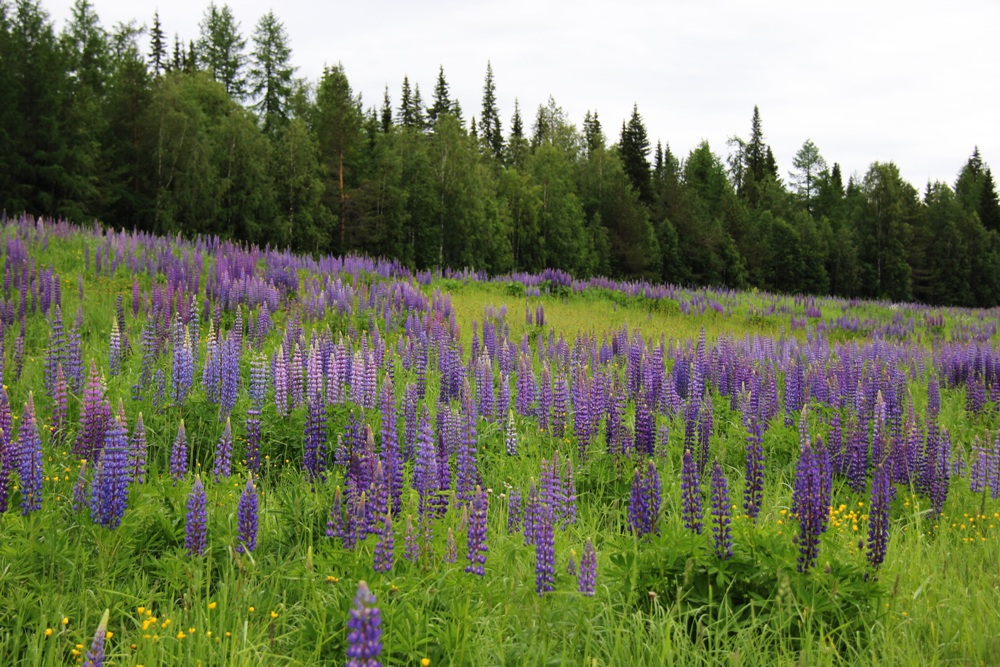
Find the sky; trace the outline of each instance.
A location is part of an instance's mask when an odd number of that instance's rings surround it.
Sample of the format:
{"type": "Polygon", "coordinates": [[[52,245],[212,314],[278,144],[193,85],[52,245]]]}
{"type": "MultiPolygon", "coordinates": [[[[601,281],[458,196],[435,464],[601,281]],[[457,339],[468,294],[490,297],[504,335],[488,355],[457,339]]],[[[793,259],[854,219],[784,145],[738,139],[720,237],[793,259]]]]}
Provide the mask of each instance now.
{"type": "MultiPolygon", "coordinates": [[[[618,141],[621,126],[637,105],[653,145],[660,140],[682,159],[704,139],[725,160],[730,136],[748,138],[754,105],[760,109],[764,133],[787,183],[793,157],[807,138],[813,140],[828,163],[840,163],[843,175],[862,178],[872,162],[894,162],[905,179],[922,192],[929,180],[952,183],[976,145],[986,163],[1000,170],[1000,49],[1000,3],[995,0],[912,1],[634,0],[512,0],[419,2],[412,0],[371,0],[351,2],[241,0],[229,3],[248,39],[259,17],[271,9],[287,28],[298,76],[316,82],[326,66],[340,64],[367,107],[380,106],[386,85],[396,107],[404,75],[420,87],[424,101],[429,105],[439,66],[443,66],[453,99],[459,99],[466,119],[479,113],[487,61],[492,65],[503,130],[508,131],[516,97],[528,129],[537,110],[551,95],[579,129],[586,111],[597,111],[609,143],[618,141]]],[[[195,40],[208,1],[176,0],[160,5],[130,0],[90,0],[106,29],[130,20],[149,25],[157,9],[166,35],[195,40]]],[[[41,0],[60,30],[74,0],[41,0]]]]}

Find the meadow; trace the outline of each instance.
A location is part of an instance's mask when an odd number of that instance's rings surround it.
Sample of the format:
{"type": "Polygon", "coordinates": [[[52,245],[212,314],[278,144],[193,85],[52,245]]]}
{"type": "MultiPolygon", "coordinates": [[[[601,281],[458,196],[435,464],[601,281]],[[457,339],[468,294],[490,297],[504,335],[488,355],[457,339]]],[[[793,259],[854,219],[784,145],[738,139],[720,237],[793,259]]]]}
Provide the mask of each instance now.
{"type": "Polygon", "coordinates": [[[0,665],[82,664],[105,612],[105,665],[310,665],[348,662],[349,620],[361,582],[366,582],[381,616],[380,662],[387,665],[690,665],[996,664],[1000,655],[1000,355],[996,347],[999,312],[569,278],[558,271],[491,278],[470,272],[414,273],[391,261],[297,255],[203,238],[187,241],[21,217],[2,221],[0,430],[0,665]]]}

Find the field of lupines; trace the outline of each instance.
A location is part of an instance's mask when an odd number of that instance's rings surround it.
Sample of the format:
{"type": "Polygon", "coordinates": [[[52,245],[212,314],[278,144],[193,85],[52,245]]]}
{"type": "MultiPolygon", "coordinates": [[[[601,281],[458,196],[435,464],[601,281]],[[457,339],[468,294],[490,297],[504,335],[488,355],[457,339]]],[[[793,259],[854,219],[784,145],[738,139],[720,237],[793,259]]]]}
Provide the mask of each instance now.
{"type": "Polygon", "coordinates": [[[968,311],[570,279],[559,272],[488,279],[474,274],[416,275],[391,262],[351,258],[307,258],[204,239],[190,242],[21,218],[4,221],[0,430],[0,663],[141,665],[472,664],[995,664],[1000,653],[1000,353],[995,347],[999,311],[968,311]]]}

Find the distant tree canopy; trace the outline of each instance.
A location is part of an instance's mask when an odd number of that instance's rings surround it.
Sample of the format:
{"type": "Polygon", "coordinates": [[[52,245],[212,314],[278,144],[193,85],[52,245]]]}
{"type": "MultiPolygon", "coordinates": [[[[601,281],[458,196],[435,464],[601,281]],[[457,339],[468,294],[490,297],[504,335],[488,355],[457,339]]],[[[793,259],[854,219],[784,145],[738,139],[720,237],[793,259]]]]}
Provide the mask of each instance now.
{"type": "Polygon", "coordinates": [[[327,68],[317,83],[296,79],[291,44],[281,20],[271,11],[258,18],[248,38],[230,5],[209,3],[194,39],[184,43],[153,13],[144,50],[136,22],[105,29],[88,0],[77,0],[60,35],[37,0],[0,0],[0,208],[167,234],[205,234],[310,252],[355,252],[394,257],[412,268],[470,267],[496,273],[560,268],[580,276],[598,274],[635,279],[976,306],[1000,304],[1000,201],[992,172],[975,147],[953,184],[929,183],[922,194],[902,179],[896,164],[879,162],[845,185],[839,164],[827,161],[814,141],[805,139],[783,181],[766,137],[762,111],[753,107],[747,138],[733,136],[723,158],[704,142],[682,157],[661,141],[653,145],[637,104],[611,145],[596,112],[588,111],[579,130],[553,98],[525,116],[517,103],[508,124],[500,120],[495,72],[487,61],[481,103],[467,122],[440,67],[426,107],[418,84],[404,76],[396,102],[387,88],[378,107],[365,108],[341,65],[327,68]]]}

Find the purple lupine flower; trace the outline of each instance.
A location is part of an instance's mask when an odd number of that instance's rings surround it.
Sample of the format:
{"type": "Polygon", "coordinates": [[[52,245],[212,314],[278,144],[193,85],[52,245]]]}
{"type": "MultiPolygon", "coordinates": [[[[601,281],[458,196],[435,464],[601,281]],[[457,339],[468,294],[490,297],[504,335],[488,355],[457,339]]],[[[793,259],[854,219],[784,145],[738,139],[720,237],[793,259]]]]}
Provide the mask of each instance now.
{"type": "Polygon", "coordinates": [[[96,467],[92,486],[90,506],[92,519],[97,523],[111,529],[116,529],[120,524],[127,506],[128,494],[128,486],[131,480],[131,472],[128,467],[128,448],[126,427],[117,417],[107,430],[103,454],[96,467]]]}
{"type": "Polygon", "coordinates": [[[654,532],[658,532],[656,524],[660,508],[660,485],[659,476],[654,463],[650,460],[646,470],[635,469],[629,504],[629,522],[638,537],[654,532]]]}
{"type": "Polygon", "coordinates": [[[78,478],[74,485],[71,504],[73,511],[79,511],[88,506],[87,495],[87,460],[82,460],[78,478]]]}
{"type": "Polygon", "coordinates": [[[205,358],[202,373],[202,384],[204,388],[207,400],[212,403],[218,403],[221,399],[222,356],[220,352],[219,333],[214,326],[214,322],[210,320],[207,337],[205,358]]]}
{"type": "Polygon", "coordinates": [[[431,428],[430,417],[425,405],[420,416],[415,456],[416,460],[414,467],[412,485],[419,495],[419,511],[421,516],[431,509],[434,496],[438,493],[440,487],[439,480],[439,469],[437,457],[437,449],[434,443],[434,436],[431,428]]]}
{"type": "Polygon", "coordinates": [[[105,642],[110,614],[110,610],[106,609],[103,614],[93,637],[92,643],[82,663],[83,667],[102,667],[104,663],[105,653],[105,642]]]}
{"type": "Polygon", "coordinates": [[[505,443],[506,453],[510,456],[517,456],[517,445],[518,445],[516,429],[515,429],[513,412],[509,412],[505,432],[505,443]]]}
{"type": "Polygon", "coordinates": [[[712,527],[714,551],[717,557],[723,560],[729,559],[732,555],[731,514],[731,508],[728,489],[728,482],[724,474],[720,463],[716,460],[713,468],[711,486],[712,506],[711,510],[712,516],[712,527]]]}
{"type": "Polygon", "coordinates": [[[592,541],[589,537],[584,547],[584,551],[580,563],[578,579],[578,590],[582,594],[590,597],[594,595],[596,580],[596,553],[592,541]]]}
{"type": "Polygon", "coordinates": [[[577,516],[577,508],[576,503],[577,499],[575,482],[573,470],[572,461],[567,459],[561,486],[563,494],[562,499],[562,514],[561,523],[563,528],[571,524],[575,524],[577,516]]]}
{"type": "Polygon", "coordinates": [[[550,591],[554,590],[555,576],[554,529],[554,519],[551,507],[542,504],[535,538],[536,564],[535,570],[536,574],[536,592],[541,596],[550,591]]]}
{"type": "Polygon", "coordinates": [[[820,465],[815,452],[807,437],[802,444],[797,467],[793,498],[792,513],[797,516],[800,528],[798,539],[799,551],[798,568],[799,572],[808,572],[816,563],[825,514],[828,514],[828,508],[822,499],[822,486],[820,465]]]}
{"type": "Polygon", "coordinates": [[[376,606],[376,599],[370,591],[366,581],[359,581],[354,604],[347,622],[348,633],[347,640],[347,667],[382,667],[379,658],[382,650],[381,633],[381,616],[380,611],[376,606]]]}
{"type": "Polygon", "coordinates": [[[508,512],[507,525],[507,531],[509,535],[520,531],[521,521],[521,493],[519,489],[514,488],[510,488],[507,495],[508,512]]]}
{"type": "Polygon", "coordinates": [[[38,430],[32,392],[29,392],[28,402],[26,403],[18,433],[17,462],[21,483],[20,487],[22,496],[21,503],[22,514],[27,515],[31,512],[41,509],[42,499],[43,473],[43,460],[40,435],[38,430]]]}
{"type": "Polygon", "coordinates": [[[457,455],[457,466],[456,495],[460,502],[467,503],[471,501],[475,487],[478,481],[477,458],[477,447],[476,414],[468,382],[466,381],[463,392],[461,422],[462,426],[457,455]]]}
{"type": "Polygon", "coordinates": [[[181,419],[175,439],[171,450],[170,459],[170,472],[175,484],[186,475],[188,469],[188,450],[184,420],[181,419]]]}
{"type": "Polygon", "coordinates": [[[444,560],[444,562],[451,563],[455,563],[457,560],[457,546],[452,528],[448,528],[444,560]]]}
{"type": "Polygon", "coordinates": [[[232,459],[232,450],[233,442],[230,418],[227,416],[224,430],[216,446],[213,472],[216,483],[219,482],[220,476],[228,479],[231,475],[232,459]]]}
{"type": "Polygon", "coordinates": [[[57,367],[53,390],[53,401],[51,430],[53,444],[61,445],[67,436],[68,422],[68,387],[61,362],[57,367]]]}
{"type": "Polygon", "coordinates": [[[43,377],[45,389],[49,395],[53,395],[54,383],[58,367],[66,362],[66,343],[60,308],[56,306],[51,327],[50,340],[45,359],[45,371],[43,377]]]}
{"type": "Polygon", "coordinates": [[[487,550],[486,538],[487,524],[487,496],[480,486],[477,486],[471,502],[471,515],[468,527],[468,559],[470,563],[464,570],[467,572],[483,576],[487,550]]]}
{"type": "Polygon", "coordinates": [[[246,428],[246,448],[245,452],[247,468],[253,472],[258,472],[260,468],[261,424],[259,417],[259,412],[251,409],[247,411],[246,428]]]}
{"type": "Polygon", "coordinates": [[[117,319],[113,319],[109,343],[109,372],[112,377],[119,375],[121,371],[122,357],[122,336],[119,328],[117,319]]]}
{"type": "Polygon", "coordinates": [[[690,449],[684,451],[681,478],[682,500],[682,514],[684,527],[699,535],[703,532],[703,501],[698,470],[690,449]]]}
{"type": "Polygon", "coordinates": [[[238,502],[237,512],[238,524],[237,544],[235,548],[236,553],[253,552],[256,547],[258,528],[259,506],[258,494],[251,473],[248,477],[246,484],[238,502]]]}
{"type": "Polygon", "coordinates": [[[147,441],[142,412],[140,412],[138,416],[134,431],[129,441],[129,449],[128,453],[129,467],[132,480],[139,484],[143,484],[145,481],[147,462],[147,441]]]}
{"type": "Polygon", "coordinates": [[[746,439],[745,486],[743,509],[752,520],[756,520],[761,508],[764,488],[764,473],[763,428],[757,415],[753,413],[747,420],[748,435],[746,439]]]}
{"type": "Polygon", "coordinates": [[[288,410],[288,365],[283,346],[279,344],[272,361],[272,371],[274,390],[274,403],[278,415],[283,416],[287,414],[288,410]]]}
{"type": "Polygon", "coordinates": [[[339,485],[335,490],[335,495],[326,526],[325,535],[328,537],[336,537],[343,540],[346,533],[343,512],[343,502],[341,488],[339,485]]]}
{"type": "Polygon", "coordinates": [[[641,396],[636,402],[635,425],[635,446],[638,453],[643,456],[653,456],[655,447],[655,413],[650,409],[650,405],[648,400],[645,396],[641,396]]]}
{"type": "Polygon", "coordinates": [[[326,470],[326,442],[327,438],[326,421],[326,406],[321,396],[317,394],[311,397],[307,404],[308,416],[305,428],[303,467],[311,482],[322,479],[326,470]]]}
{"type": "Polygon", "coordinates": [[[80,426],[74,446],[74,454],[92,460],[96,460],[99,454],[107,424],[108,416],[104,409],[104,385],[95,363],[92,360],[90,372],[84,392],[80,413],[80,426]]]}
{"type": "Polygon", "coordinates": [[[557,372],[552,393],[552,433],[554,437],[560,438],[564,437],[566,429],[566,424],[568,420],[570,400],[568,383],[564,372],[557,372]]]}
{"type": "Polygon", "coordinates": [[[526,546],[536,544],[542,508],[538,490],[533,480],[529,488],[527,499],[524,505],[523,520],[523,526],[524,542],[526,546]]]}
{"type": "Polygon", "coordinates": [[[387,373],[382,384],[381,407],[381,429],[380,433],[381,453],[385,465],[389,494],[391,498],[393,512],[398,513],[402,504],[403,478],[403,468],[399,448],[393,384],[391,376],[387,373]]]}
{"type": "Polygon", "coordinates": [[[889,513],[891,497],[891,480],[887,463],[881,463],[876,467],[873,479],[871,502],[869,510],[869,529],[866,555],[869,563],[874,571],[879,569],[885,558],[889,537],[889,513]]]}
{"type": "Polygon", "coordinates": [[[185,548],[188,556],[203,556],[207,547],[207,499],[204,487],[199,476],[197,476],[187,502],[187,508],[185,538],[185,548]]]}
{"type": "Polygon", "coordinates": [[[391,572],[394,562],[394,540],[391,510],[387,510],[382,517],[381,528],[379,532],[379,538],[376,544],[374,552],[374,570],[377,572],[391,572]]]}
{"type": "Polygon", "coordinates": [[[576,577],[577,575],[576,550],[571,550],[569,558],[567,562],[566,573],[570,576],[576,577]]]}
{"type": "Polygon", "coordinates": [[[412,523],[412,515],[408,514],[407,517],[404,538],[404,557],[407,561],[416,562],[419,556],[419,546],[412,523]]]}
{"type": "Polygon", "coordinates": [[[172,375],[172,399],[176,405],[183,404],[193,385],[194,373],[194,359],[191,336],[188,328],[184,326],[178,312],[175,322],[172,375]]]}

